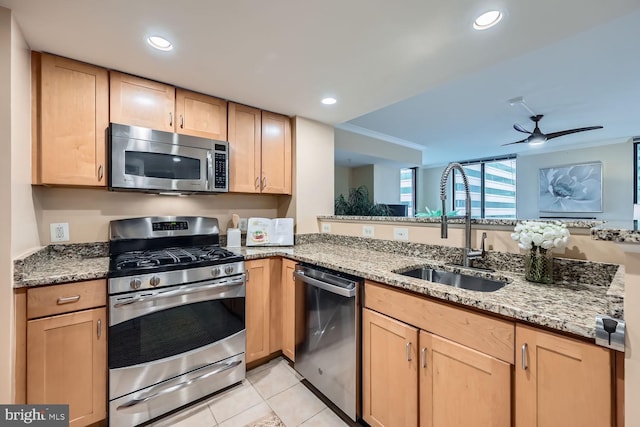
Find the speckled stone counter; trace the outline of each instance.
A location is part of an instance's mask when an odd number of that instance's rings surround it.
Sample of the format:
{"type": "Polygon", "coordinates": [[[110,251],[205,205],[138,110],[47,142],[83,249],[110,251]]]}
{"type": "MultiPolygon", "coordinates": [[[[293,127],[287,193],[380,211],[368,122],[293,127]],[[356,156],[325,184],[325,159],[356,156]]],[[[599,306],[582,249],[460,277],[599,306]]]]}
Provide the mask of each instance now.
{"type": "MultiPolygon", "coordinates": [[[[282,256],[301,262],[305,262],[351,274],[402,289],[428,296],[589,338],[594,338],[595,315],[601,313],[623,318],[624,267],[617,265],[556,259],[565,275],[553,285],[538,284],[525,281],[518,255],[502,256],[491,254],[488,261],[497,271],[493,273],[467,269],[447,264],[458,258],[457,248],[330,235],[313,234],[296,236],[296,246],[280,248],[245,248],[231,249],[245,256],[247,260],[276,256],[282,256]],[[488,293],[469,291],[405,276],[397,273],[424,265],[508,281],[502,289],[488,293]]],[[[16,287],[68,282],[106,277],[108,266],[107,256],[71,257],[73,251],[53,250],[49,247],[46,254],[32,255],[41,257],[39,263],[20,273],[20,280],[16,280],[16,287]]]]}
{"type": "Polygon", "coordinates": [[[14,288],[74,282],[102,278],[106,278],[109,264],[107,241],[89,244],[50,245],[14,261],[14,288]]]}
{"type": "Polygon", "coordinates": [[[591,235],[593,240],[612,241],[618,243],[640,244],[640,232],[637,221],[628,221],[626,222],[615,222],[605,223],[591,229],[591,235]]]}

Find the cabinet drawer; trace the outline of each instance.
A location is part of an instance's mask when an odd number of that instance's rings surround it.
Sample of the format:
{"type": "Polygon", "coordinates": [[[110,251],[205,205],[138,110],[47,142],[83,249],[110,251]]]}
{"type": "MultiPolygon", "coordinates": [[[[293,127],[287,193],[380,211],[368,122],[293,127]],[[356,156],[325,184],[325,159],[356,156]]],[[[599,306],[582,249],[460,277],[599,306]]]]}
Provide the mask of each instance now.
{"type": "Polygon", "coordinates": [[[106,306],[106,281],[103,279],[64,284],[33,288],[27,289],[27,317],[30,319],[64,313],[96,307],[106,306]]]}
{"type": "Polygon", "coordinates": [[[453,306],[366,280],[365,287],[365,306],[374,310],[422,329],[466,346],[514,365],[514,352],[515,326],[514,322],[496,318],[469,310],[453,306]]]}

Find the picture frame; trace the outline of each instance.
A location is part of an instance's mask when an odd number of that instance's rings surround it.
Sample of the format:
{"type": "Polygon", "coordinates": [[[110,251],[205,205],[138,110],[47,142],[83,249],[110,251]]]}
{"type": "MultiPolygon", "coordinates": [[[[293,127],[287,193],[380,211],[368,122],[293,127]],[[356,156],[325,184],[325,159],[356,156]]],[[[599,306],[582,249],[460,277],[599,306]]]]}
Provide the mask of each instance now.
{"type": "Polygon", "coordinates": [[[602,194],[603,190],[603,178],[602,161],[541,168],[539,172],[539,212],[574,213],[603,212],[602,194]]]}

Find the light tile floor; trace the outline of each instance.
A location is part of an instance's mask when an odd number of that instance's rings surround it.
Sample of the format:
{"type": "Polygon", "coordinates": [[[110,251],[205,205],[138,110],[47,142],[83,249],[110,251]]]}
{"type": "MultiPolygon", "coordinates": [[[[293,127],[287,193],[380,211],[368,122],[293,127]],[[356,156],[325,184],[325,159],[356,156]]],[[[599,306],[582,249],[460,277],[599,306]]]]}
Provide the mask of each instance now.
{"type": "Polygon", "coordinates": [[[240,384],[222,393],[153,424],[154,427],[241,427],[273,412],[282,420],[287,427],[344,427],[349,426],[300,382],[302,378],[283,358],[277,358],[264,365],[247,372],[247,378],[240,384]]]}

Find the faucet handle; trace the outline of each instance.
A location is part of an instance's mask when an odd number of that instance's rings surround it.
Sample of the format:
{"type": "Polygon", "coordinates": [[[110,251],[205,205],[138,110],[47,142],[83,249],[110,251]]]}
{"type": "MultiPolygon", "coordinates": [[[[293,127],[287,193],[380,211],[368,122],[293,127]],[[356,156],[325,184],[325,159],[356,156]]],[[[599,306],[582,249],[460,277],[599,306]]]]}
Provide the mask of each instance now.
{"type": "Polygon", "coordinates": [[[483,231],[482,236],[481,249],[482,255],[480,256],[484,257],[486,253],[485,248],[485,241],[487,237],[487,233],[483,231]]]}

